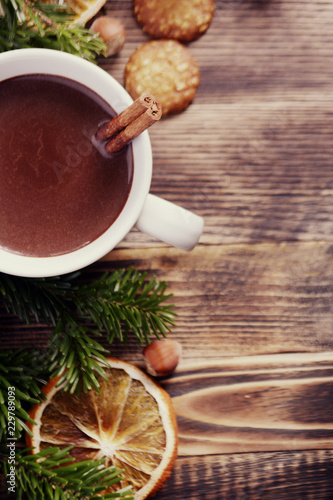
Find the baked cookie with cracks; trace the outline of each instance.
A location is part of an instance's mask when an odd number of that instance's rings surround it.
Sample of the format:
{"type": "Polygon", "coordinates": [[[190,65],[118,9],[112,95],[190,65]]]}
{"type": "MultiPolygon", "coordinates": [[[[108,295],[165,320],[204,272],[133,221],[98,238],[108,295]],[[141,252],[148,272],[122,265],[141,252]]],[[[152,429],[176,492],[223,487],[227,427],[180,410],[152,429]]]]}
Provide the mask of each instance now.
{"type": "Polygon", "coordinates": [[[162,38],[175,39],[184,42],[188,42],[198,38],[208,29],[213,17],[215,6],[215,0],[134,0],[133,4],[134,14],[141,27],[153,38],[158,39],[162,38]]]}
{"type": "Polygon", "coordinates": [[[163,116],[178,113],[184,110],[194,99],[200,79],[199,69],[188,48],[177,41],[173,40],[153,40],[143,44],[132,54],[127,63],[125,69],[125,88],[134,100],[138,98],[141,94],[147,92],[153,95],[161,103],[163,116]]]}

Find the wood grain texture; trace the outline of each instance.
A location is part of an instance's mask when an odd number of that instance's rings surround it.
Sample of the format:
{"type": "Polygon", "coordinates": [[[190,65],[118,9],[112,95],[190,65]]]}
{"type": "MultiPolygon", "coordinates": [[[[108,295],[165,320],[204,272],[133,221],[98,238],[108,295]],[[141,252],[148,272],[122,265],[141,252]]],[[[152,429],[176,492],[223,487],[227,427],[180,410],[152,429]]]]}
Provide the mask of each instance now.
{"type": "Polygon", "coordinates": [[[333,449],[333,353],[271,355],[229,359],[223,358],[209,362],[205,361],[189,362],[181,364],[174,377],[164,385],[173,398],[173,402],[179,423],[179,455],[212,455],[224,453],[238,453],[258,451],[289,451],[314,448],[333,449]]]}
{"type": "MultiPolygon", "coordinates": [[[[175,295],[172,300],[178,316],[172,333],[183,345],[185,359],[210,359],[219,356],[232,356],[287,352],[316,352],[333,350],[333,312],[332,291],[333,275],[332,244],[322,242],[313,242],[291,243],[273,243],[209,246],[201,245],[189,253],[170,248],[115,250],[101,262],[86,270],[87,279],[91,279],[98,273],[132,266],[168,283],[168,290],[175,295]]],[[[19,345],[32,337],[35,345],[45,345],[48,340],[47,334],[51,330],[44,325],[25,326],[15,319],[2,314],[2,336],[7,345],[19,345]]],[[[134,362],[140,350],[132,337],[128,346],[112,345],[112,352],[134,362]]]]}
{"type": "Polygon", "coordinates": [[[191,458],[181,457],[176,463],[174,473],[165,486],[153,499],[157,500],[184,499],[201,500],[287,500],[291,498],[299,500],[331,500],[333,496],[333,452],[329,450],[317,450],[319,451],[293,452],[236,454],[228,455],[202,456],[191,458]]]}
{"type": "MultiPolygon", "coordinates": [[[[179,315],[174,334],[184,345],[184,358],[178,374],[165,384],[173,397],[178,416],[181,455],[168,485],[155,498],[226,499],[328,499],[333,497],[332,450],[294,452],[298,448],[332,447],[332,371],[316,362],[316,351],[332,351],[332,265],[331,246],[333,231],[332,111],[333,107],[332,78],[333,30],[331,24],[333,5],[328,2],[218,0],[214,20],[207,34],[188,46],[200,66],[201,82],[195,101],[185,113],[162,121],[150,131],[154,155],[153,192],[200,213],[205,219],[205,230],[199,247],[190,255],[183,255],[133,230],[119,248],[127,250],[108,256],[112,265],[132,262],[168,281],[174,294],[179,315]],[[281,357],[270,356],[258,358],[257,353],[284,353],[281,357]],[[238,361],[225,357],[240,354],[250,356],[238,361]],[[311,355],[288,354],[302,351],[311,355]]],[[[122,69],[127,57],[126,52],[108,70],[122,82],[122,69]]],[[[125,20],[136,44],[146,41],[126,14],[125,20]]]]}
{"type": "MultiPolygon", "coordinates": [[[[333,14],[331,2],[312,2],[225,0],[216,3],[215,17],[209,31],[198,40],[188,45],[200,68],[201,80],[197,95],[191,106],[182,114],[166,118],[150,131],[154,157],[153,192],[197,212],[205,217],[206,231],[201,241],[205,244],[221,244],[253,241],[332,240],[333,230],[333,175],[331,165],[332,152],[333,98],[332,85],[333,69],[333,29],[329,21],[333,14]]],[[[149,39],[140,29],[125,5],[132,2],[109,2],[106,9],[111,13],[121,6],[119,13],[128,31],[128,41],[118,58],[101,61],[101,65],[122,84],[124,67],[129,56],[136,47],[149,39]]],[[[148,237],[137,232],[131,232],[121,247],[161,245],[148,237]]]]}

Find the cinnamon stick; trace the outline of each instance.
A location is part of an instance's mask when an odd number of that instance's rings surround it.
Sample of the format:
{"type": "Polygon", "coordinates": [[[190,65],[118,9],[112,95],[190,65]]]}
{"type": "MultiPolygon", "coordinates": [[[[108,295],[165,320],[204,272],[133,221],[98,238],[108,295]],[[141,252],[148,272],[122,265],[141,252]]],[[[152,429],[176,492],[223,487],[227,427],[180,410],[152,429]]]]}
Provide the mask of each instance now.
{"type": "Polygon", "coordinates": [[[160,119],[162,115],[162,111],[160,103],[150,94],[143,94],[137,99],[126,109],[110,121],[99,128],[96,134],[97,140],[104,141],[110,139],[105,146],[106,151],[110,153],[118,152],[136,137],[153,124],[160,119]]]}

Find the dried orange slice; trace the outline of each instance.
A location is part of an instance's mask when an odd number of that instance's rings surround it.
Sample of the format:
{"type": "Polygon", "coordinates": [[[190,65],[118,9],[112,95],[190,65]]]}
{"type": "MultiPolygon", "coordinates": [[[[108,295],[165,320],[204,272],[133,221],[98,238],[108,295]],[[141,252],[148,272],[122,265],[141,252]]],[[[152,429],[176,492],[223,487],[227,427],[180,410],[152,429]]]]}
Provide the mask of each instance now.
{"type": "MultiPolygon", "coordinates": [[[[61,5],[66,5],[71,8],[75,15],[72,22],[75,24],[79,24],[84,25],[98,13],[106,3],[106,0],[44,0],[44,3],[53,3],[61,5]]],[[[4,15],[2,8],[0,4],[0,17],[4,15]]],[[[25,15],[27,12],[24,6],[22,8],[25,15]]],[[[21,15],[21,20],[24,20],[24,16],[21,15]]]]}
{"type": "Polygon", "coordinates": [[[51,379],[44,389],[46,400],[32,408],[30,416],[38,425],[30,425],[32,436],[27,436],[27,445],[34,448],[33,454],[49,446],[74,446],[70,454],[78,460],[106,458],[105,465],[114,465],[123,470],[123,481],[107,492],[113,492],[130,484],[135,492],[135,500],[141,500],[156,492],[169,477],[177,455],[177,424],[170,396],[160,386],[140,369],[133,365],[119,360],[109,358],[110,368],[106,368],[107,381],[100,378],[100,394],[93,390],[77,395],[62,391],[62,386],[57,387],[57,378],[51,379]]]}
{"type": "MultiPolygon", "coordinates": [[[[50,3],[62,5],[65,5],[71,8],[75,15],[72,22],[75,24],[79,24],[84,25],[98,13],[106,3],[106,0],[44,0],[44,3],[50,3]]],[[[1,4],[0,6],[0,16],[1,14],[1,4]]],[[[22,11],[25,11],[24,7],[22,11]]]]}
{"type": "Polygon", "coordinates": [[[104,5],[106,2],[106,0],[59,0],[59,4],[65,3],[75,12],[76,16],[73,21],[76,24],[80,24],[85,25],[91,18],[95,16],[104,5]]]}

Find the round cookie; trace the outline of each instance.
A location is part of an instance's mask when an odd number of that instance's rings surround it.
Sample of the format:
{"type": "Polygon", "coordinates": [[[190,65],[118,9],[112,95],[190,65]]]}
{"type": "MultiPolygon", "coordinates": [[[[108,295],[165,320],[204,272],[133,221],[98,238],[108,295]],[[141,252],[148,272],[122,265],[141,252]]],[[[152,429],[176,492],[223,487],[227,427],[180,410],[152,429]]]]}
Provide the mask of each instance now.
{"type": "Polygon", "coordinates": [[[153,38],[169,38],[178,40],[184,42],[188,42],[197,38],[207,30],[213,17],[215,4],[213,0],[134,0],[133,5],[134,14],[138,22],[144,30],[153,38]]]}
{"type": "Polygon", "coordinates": [[[132,54],[127,63],[125,69],[125,88],[134,100],[145,92],[152,94],[161,103],[163,115],[178,113],[186,108],[194,99],[199,82],[199,69],[188,49],[176,40],[153,40],[143,44],[132,54]]]}

